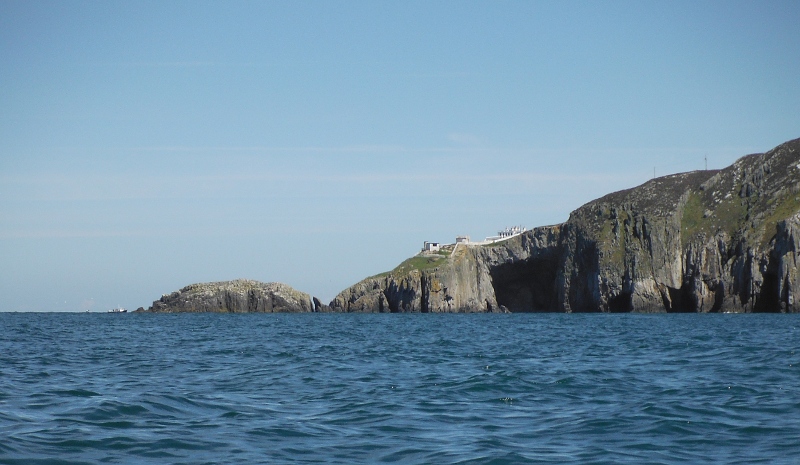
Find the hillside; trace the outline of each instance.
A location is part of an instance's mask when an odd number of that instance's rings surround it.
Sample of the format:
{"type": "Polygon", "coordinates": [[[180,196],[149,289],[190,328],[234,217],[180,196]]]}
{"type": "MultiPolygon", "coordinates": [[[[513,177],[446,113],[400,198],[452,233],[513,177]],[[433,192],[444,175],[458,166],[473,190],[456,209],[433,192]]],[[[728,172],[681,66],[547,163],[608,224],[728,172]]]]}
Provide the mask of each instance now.
{"type": "Polygon", "coordinates": [[[502,243],[485,246],[457,246],[452,254],[414,256],[392,271],[366,279],[341,292],[330,304],[330,310],[349,312],[527,312],[540,311],[589,312],[798,312],[800,308],[794,297],[800,288],[797,268],[800,234],[800,139],[787,142],[766,153],[744,156],[726,169],[676,174],[654,179],[638,187],[606,195],[575,210],[564,224],[537,228],[502,243]]]}

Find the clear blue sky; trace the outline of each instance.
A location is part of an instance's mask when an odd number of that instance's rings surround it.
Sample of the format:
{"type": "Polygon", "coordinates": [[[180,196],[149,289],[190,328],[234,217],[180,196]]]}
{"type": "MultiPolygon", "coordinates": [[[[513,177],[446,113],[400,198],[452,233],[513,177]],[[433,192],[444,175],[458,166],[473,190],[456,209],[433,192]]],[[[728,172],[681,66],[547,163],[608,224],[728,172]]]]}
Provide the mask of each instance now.
{"type": "Polygon", "coordinates": [[[701,169],[707,155],[710,169],[726,166],[740,156],[769,149],[800,134],[800,2],[662,1],[399,2],[1,1],[0,10],[0,311],[104,311],[118,304],[133,309],[190,283],[244,278],[283,282],[328,301],[339,291],[366,276],[385,271],[419,250],[425,240],[452,242],[459,233],[481,238],[509,225],[535,226],[563,222],[573,209],[608,192],[635,186],[656,175],[701,169]]]}

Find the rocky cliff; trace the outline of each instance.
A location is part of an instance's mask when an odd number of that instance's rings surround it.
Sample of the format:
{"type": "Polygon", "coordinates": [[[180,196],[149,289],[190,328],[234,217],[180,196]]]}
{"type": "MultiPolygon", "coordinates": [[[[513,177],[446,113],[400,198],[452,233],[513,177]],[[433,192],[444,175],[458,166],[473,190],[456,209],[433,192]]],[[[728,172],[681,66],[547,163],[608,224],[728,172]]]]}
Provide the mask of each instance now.
{"type": "Polygon", "coordinates": [[[384,312],[495,312],[548,310],[553,308],[556,298],[538,285],[551,279],[557,260],[560,226],[540,228],[492,246],[481,247],[459,244],[434,254],[421,254],[406,261],[390,272],[366,279],[340,293],[329,305],[335,311],[384,312]]]}
{"type": "Polygon", "coordinates": [[[159,300],[155,301],[147,311],[152,312],[228,312],[235,313],[258,312],[308,312],[316,310],[311,296],[280,283],[265,283],[249,280],[235,280],[232,281],[192,284],[170,294],[163,295],[159,300]]]}
{"type": "Polygon", "coordinates": [[[576,209],[565,224],[536,228],[512,239],[486,246],[457,245],[435,254],[421,254],[408,260],[390,272],[368,278],[341,292],[330,304],[331,311],[360,312],[521,312],[544,311],[581,312],[800,312],[795,296],[800,290],[798,267],[800,248],[800,139],[785,143],[764,154],[747,155],[723,170],[684,173],[654,179],[635,188],[610,194],[576,209]]]}

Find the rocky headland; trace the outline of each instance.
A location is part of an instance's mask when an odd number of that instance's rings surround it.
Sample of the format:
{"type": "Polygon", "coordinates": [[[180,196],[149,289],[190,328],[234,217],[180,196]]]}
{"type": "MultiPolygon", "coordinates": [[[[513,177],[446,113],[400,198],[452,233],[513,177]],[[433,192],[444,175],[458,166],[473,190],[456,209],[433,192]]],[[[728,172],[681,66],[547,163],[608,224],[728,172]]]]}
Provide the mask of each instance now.
{"type": "Polygon", "coordinates": [[[800,138],[781,145],[766,153],[744,156],[725,169],[688,172],[656,178],[634,188],[612,193],[579,207],[563,224],[539,227],[507,239],[487,244],[455,244],[409,258],[391,271],[365,279],[342,291],[327,305],[284,284],[241,280],[190,285],[158,299],[146,312],[604,312],[800,312],[800,282],[800,138]]]}
{"type": "Polygon", "coordinates": [[[564,224],[536,228],[507,240],[486,245],[455,245],[434,253],[423,253],[407,260],[392,271],[365,279],[343,291],[329,304],[332,311],[357,312],[798,312],[800,304],[795,297],[800,291],[800,139],[787,142],[766,153],[744,156],[726,169],[689,172],[657,178],[635,188],[612,193],[576,209],[564,224]]]}
{"type": "Polygon", "coordinates": [[[223,312],[227,313],[274,312],[310,312],[315,310],[315,302],[320,303],[308,294],[298,291],[287,285],[280,283],[266,283],[250,280],[236,280],[232,281],[192,284],[170,294],[166,294],[152,304],[147,310],[142,309],[138,311],[157,312],[223,312]]]}

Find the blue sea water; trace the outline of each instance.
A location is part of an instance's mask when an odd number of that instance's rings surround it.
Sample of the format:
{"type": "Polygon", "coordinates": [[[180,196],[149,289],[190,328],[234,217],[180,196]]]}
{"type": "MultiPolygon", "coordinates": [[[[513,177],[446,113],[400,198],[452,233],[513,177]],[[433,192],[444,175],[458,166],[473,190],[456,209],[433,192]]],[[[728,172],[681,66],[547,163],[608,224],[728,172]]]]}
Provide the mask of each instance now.
{"type": "Polygon", "coordinates": [[[0,313],[0,464],[99,464],[103,463],[248,464],[298,463],[497,464],[792,464],[800,462],[800,315],[749,315],[517,314],[513,315],[415,314],[50,314],[0,313]]]}

